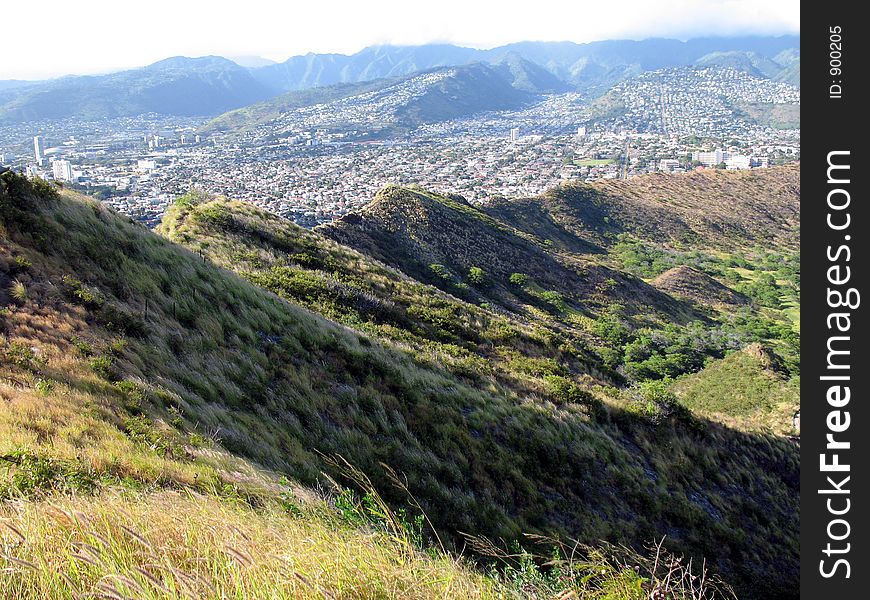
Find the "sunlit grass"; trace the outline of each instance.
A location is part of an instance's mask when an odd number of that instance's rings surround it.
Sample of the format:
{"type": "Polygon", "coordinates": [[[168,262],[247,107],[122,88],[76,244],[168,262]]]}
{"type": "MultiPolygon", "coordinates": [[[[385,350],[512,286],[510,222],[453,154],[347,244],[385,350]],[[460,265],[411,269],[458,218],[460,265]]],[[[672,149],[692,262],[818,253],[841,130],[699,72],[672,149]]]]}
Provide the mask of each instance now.
{"type": "Polygon", "coordinates": [[[350,528],[324,510],[294,517],[275,505],[256,510],[189,492],[161,492],[133,498],[109,492],[97,498],[52,497],[40,502],[22,501],[0,505],[0,588],[5,598],[75,598],[89,593],[111,598],[163,599],[186,598],[216,599],[239,598],[495,598],[493,582],[457,560],[440,554],[420,552],[399,536],[350,528]]]}

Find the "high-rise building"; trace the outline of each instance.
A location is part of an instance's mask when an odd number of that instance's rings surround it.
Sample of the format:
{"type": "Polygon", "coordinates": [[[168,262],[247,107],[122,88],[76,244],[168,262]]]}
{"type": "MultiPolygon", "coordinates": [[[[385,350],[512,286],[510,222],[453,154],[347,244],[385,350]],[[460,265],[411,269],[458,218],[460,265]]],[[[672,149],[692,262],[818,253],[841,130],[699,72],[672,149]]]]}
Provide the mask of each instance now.
{"type": "Polygon", "coordinates": [[[42,136],[34,136],[34,153],[36,161],[38,164],[42,165],[45,156],[44,139],[42,136]]]}
{"type": "Polygon", "coordinates": [[[518,140],[520,131],[519,128],[512,128],[510,131],[510,140],[511,142],[515,142],[518,140]]]}
{"type": "Polygon", "coordinates": [[[70,162],[66,160],[56,160],[52,163],[53,175],[55,180],[68,182],[73,180],[72,168],[70,162]]]}

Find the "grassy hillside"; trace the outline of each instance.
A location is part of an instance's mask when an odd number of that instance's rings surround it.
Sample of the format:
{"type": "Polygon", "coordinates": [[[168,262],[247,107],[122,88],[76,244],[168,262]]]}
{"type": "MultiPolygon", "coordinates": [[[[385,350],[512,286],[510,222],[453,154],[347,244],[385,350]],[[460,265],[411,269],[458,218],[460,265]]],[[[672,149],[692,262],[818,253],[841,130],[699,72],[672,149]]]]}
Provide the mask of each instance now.
{"type": "Polygon", "coordinates": [[[767,430],[782,434],[796,435],[791,417],[800,409],[799,388],[799,377],[789,379],[780,358],[759,344],[734,353],[722,360],[713,362],[702,371],[682,378],[674,384],[673,389],[682,403],[698,414],[703,414],[744,429],[767,430]]]}
{"type": "MultiPolygon", "coordinates": [[[[318,228],[318,232],[396,267],[415,278],[467,298],[494,302],[532,318],[543,308],[557,304],[556,318],[580,314],[590,315],[608,302],[619,302],[632,314],[649,314],[670,320],[685,321],[694,316],[689,307],[637,279],[576,254],[562,253],[537,231],[525,232],[472,206],[460,197],[435,194],[422,189],[388,186],[360,211],[318,228]],[[468,289],[462,287],[472,269],[480,269],[487,277],[485,284],[468,289]]],[[[577,238],[581,247],[590,248],[589,244],[577,238]]]]}
{"type": "Polygon", "coordinates": [[[772,346],[784,356],[791,372],[798,372],[799,344],[796,321],[799,304],[800,260],[796,249],[799,196],[795,169],[786,168],[747,177],[744,173],[703,173],[669,179],[659,176],[592,186],[565,186],[528,200],[497,200],[480,209],[458,197],[441,195],[417,188],[386,187],[364,209],[315,230],[464,300],[496,308],[516,317],[583,340],[615,381],[639,382],[675,377],[702,369],[706,361],[759,341],[772,346]],[[731,206],[732,211],[703,209],[707,206],[731,206]],[[767,238],[762,250],[760,230],[767,238]],[[770,202],[759,206],[756,197],[770,202]],[[666,189],[669,200],[659,200],[666,189]]]}
{"type": "Polygon", "coordinates": [[[190,492],[160,491],[133,494],[107,490],[98,495],[62,497],[0,505],[0,518],[4,518],[5,566],[0,578],[6,598],[73,598],[88,594],[109,598],[173,599],[266,598],[496,598],[512,591],[508,586],[471,569],[469,565],[443,555],[435,556],[417,551],[409,540],[384,532],[359,530],[325,504],[290,513],[277,501],[257,508],[190,492]]]}
{"type": "Polygon", "coordinates": [[[790,104],[756,103],[745,103],[736,106],[737,114],[751,121],[763,126],[771,127],[775,129],[800,129],[800,105],[790,104]]]}
{"type": "MultiPolygon", "coordinates": [[[[589,335],[576,337],[541,319],[534,324],[493,308],[466,302],[433,286],[423,284],[401,272],[323,236],[241,202],[191,195],[176,202],[166,214],[158,231],[167,238],[189,246],[213,262],[237,272],[250,281],[281,296],[361,332],[396,343],[431,364],[447,367],[455,377],[467,378],[471,384],[479,383],[481,375],[494,378],[501,385],[544,397],[553,396],[541,379],[534,377],[535,372],[560,373],[584,376],[590,382],[613,383],[608,374],[601,371],[600,358],[588,350],[589,335]]],[[[484,286],[489,275],[481,274],[475,285],[484,286]]],[[[455,291],[472,293],[471,284],[455,291]]]]}
{"type": "MultiPolygon", "coordinates": [[[[297,303],[319,310],[328,300],[297,300],[299,252],[307,237],[260,214],[189,200],[177,207],[176,233],[192,250],[173,244],[88,199],[5,172],[0,189],[0,268],[4,301],[0,417],[3,499],[26,497],[25,504],[3,504],[20,534],[13,559],[14,569],[2,575],[23,590],[97,589],[104,574],[115,572],[146,586],[138,565],[164,586],[196,585],[198,569],[206,569],[215,597],[242,584],[235,569],[252,570],[251,584],[289,596],[320,593],[318,585],[337,597],[426,595],[473,597],[510,578],[510,570],[481,582],[479,573],[442,555],[400,554],[389,534],[365,538],[355,529],[333,531],[330,513],[309,523],[305,487],[329,486],[324,471],[347,486],[354,482],[323,457],[338,453],[370,477],[362,491],[375,492],[412,524],[424,514],[435,527],[420,534],[437,547],[436,530],[448,551],[462,543],[462,532],[510,541],[530,532],[595,543],[603,539],[636,547],[666,534],[666,547],[708,562],[750,597],[791,597],[797,585],[797,451],[788,440],[732,430],[690,415],[653,387],[619,390],[582,380],[583,353],[568,360],[558,339],[541,340],[523,326],[505,346],[529,375],[525,385],[470,362],[459,372],[439,345],[430,353],[419,349],[438,324],[455,325],[456,346],[469,342],[474,320],[488,313],[463,306],[456,319],[429,321],[421,314],[403,323],[418,337],[409,341],[378,334],[377,322],[338,324],[297,303]],[[282,556],[269,540],[285,532],[314,530],[317,543],[345,548],[314,575],[305,561],[281,583],[271,579],[282,556]],[[44,494],[74,516],[55,524],[38,520],[44,494]],[[247,280],[219,266],[236,247],[251,254],[238,263],[247,280]],[[211,534],[207,523],[237,524],[239,536],[211,534]],[[180,517],[177,542],[156,542],[170,535],[162,525],[180,517]],[[291,286],[265,278],[270,269],[284,266],[291,286]],[[209,496],[197,512],[186,508],[185,494],[209,496]],[[49,542],[74,532],[75,546],[49,542]],[[278,556],[259,557],[257,549],[269,546],[278,556]],[[374,565],[362,574],[355,564],[374,565]]],[[[309,256],[338,263],[319,267],[339,281],[354,259],[373,274],[370,293],[399,275],[344,249],[315,242],[309,256]]],[[[351,520],[360,511],[376,524],[390,521],[380,504],[335,501],[330,509],[351,520]]],[[[435,301],[450,302],[441,292],[410,282],[395,287],[398,307],[411,305],[401,294],[429,294],[435,301]]],[[[362,299],[352,288],[335,285],[337,319],[352,319],[347,302],[362,299]]],[[[293,556],[298,534],[288,533],[286,556],[293,556]]]]}
{"type": "Polygon", "coordinates": [[[702,249],[733,250],[759,246],[795,250],[799,247],[800,166],[790,166],[738,172],[711,169],[681,174],[654,174],[623,180],[602,180],[591,184],[569,183],[553,189],[539,197],[523,200],[493,200],[483,209],[487,214],[530,233],[565,245],[568,250],[585,251],[570,245],[573,239],[605,245],[611,244],[619,234],[629,233],[638,238],[675,249],[702,249]],[[524,216],[529,211],[541,213],[547,218],[529,221],[524,216]]]}
{"type": "Polygon", "coordinates": [[[744,305],[749,302],[748,297],[728,287],[709,275],[692,267],[683,265],[669,269],[652,280],[652,285],[675,296],[689,299],[699,304],[711,306],[729,306],[744,305]]]}

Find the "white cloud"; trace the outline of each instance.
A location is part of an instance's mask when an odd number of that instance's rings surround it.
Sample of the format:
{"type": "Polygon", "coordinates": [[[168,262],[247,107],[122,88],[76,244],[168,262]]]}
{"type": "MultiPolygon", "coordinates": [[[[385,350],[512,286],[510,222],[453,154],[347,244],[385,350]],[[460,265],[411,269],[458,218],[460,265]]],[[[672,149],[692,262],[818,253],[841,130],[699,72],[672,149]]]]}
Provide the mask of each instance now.
{"type": "Polygon", "coordinates": [[[536,0],[513,7],[504,2],[456,0],[416,3],[396,0],[284,2],[262,0],[228,1],[149,0],[136,3],[105,1],[41,0],[40,15],[30,27],[4,28],[6,59],[0,67],[0,79],[45,77],[73,73],[91,73],[144,65],[172,55],[198,56],[212,54],[227,56],[260,55],[277,61],[308,52],[352,53],[375,43],[411,44],[444,41],[477,47],[490,47],[521,40],[565,40],[579,42],[618,38],[675,37],[683,39],[705,35],[779,34],[799,32],[799,2],[795,0],[585,0],[536,0]]]}

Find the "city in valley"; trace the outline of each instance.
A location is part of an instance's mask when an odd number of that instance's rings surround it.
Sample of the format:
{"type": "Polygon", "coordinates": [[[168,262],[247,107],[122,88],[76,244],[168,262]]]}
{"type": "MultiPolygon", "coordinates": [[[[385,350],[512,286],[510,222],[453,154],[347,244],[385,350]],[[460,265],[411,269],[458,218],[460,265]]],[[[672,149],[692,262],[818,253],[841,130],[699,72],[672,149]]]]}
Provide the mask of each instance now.
{"type": "Polygon", "coordinates": [[[385,183],[417,184],[434,190],[459,194],[474,203],[493,196],[526,197],[570,180],[585,181],[705,168],[747,169],[800,160],[799,120],[760,118],[758,112],[799,112],[799,88],[730,68],[692,68],[653,70],[617,84],[598,97],[576,91],[542,94],[519,109],[482,111],[463,117],[417,123],[412,127],[392,128],[397,108],[445,75],[442,71],[408,78],[384,89],[288,110],[273,119],[228,132],[208,126],[210,119],[152,114],[96,120],[72,118],[0,125],[0,164],[94,194],[120,211],[150,226],[159,222],[162,212],[176,197],[194,189],[247,201],[306,226],[331,221],[366,204],[385,183]]]}

